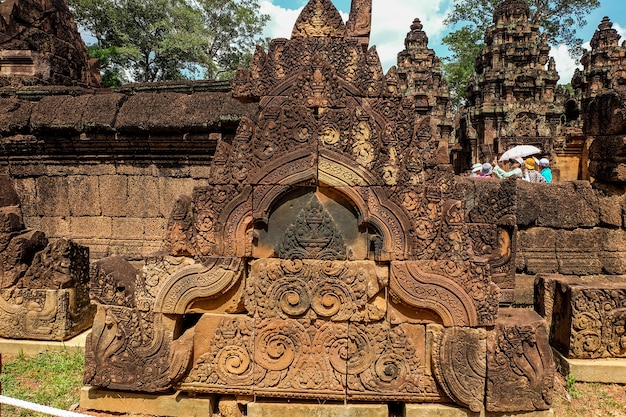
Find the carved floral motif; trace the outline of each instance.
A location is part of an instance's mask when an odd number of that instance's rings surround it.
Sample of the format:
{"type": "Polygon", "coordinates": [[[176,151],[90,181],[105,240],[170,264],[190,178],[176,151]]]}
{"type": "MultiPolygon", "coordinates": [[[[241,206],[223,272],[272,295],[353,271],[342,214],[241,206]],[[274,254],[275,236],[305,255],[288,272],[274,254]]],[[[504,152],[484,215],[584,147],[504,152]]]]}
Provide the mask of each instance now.
{"type": "Polygon", "coordinates": [[[213,332],[195,336],[209,339],[207,351],[198,357],[188,377],[179,386],[187,391],[267,395],[285,397],[339,399],[351,398],[366,400],[378,399],[415,401],[443,399],[432,377],[427,375],[424,342],[425,333],[423,326],[406,327],[398,326],[391,328],[385,322],[363,325],[312,320],[252,319],[240,316],[205,317],[199,327],[213,332]]]}
{"type": "Polygon", "coordinates": [[[617,357],[626,358],[626,290],[618,285],[606,283],[602,285],[569,284],[557,282],[555,305],[553,310],[552,331],[553,342],[560,351],[570,358],[589,359],[617,357]]]}
{"type": "Polygon", "coordinates": [[[370,261],[357,261],[351,262],[300,260],[286,261],[288,260],[263,259],[252,262],[250,275],[247,281],[247,297],[245,305],[249,313],[255,317],[266,318],[325,318],[333,321],[358,320],[379,320],[385,315],[385,306],[373,301],[385,284],[384,277],[380,277],[375,264],[370,261]]]}

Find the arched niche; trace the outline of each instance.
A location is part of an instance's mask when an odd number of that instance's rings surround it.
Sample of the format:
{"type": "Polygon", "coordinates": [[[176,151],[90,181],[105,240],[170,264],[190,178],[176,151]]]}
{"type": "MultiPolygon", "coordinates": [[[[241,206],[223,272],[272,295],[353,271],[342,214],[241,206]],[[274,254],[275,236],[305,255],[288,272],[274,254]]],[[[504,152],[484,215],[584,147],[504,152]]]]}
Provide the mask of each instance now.
{"type": "MultiPolygon", "coordinates": [[[[255,237],[252,254],[254,258],[263,258],[280,257],[276,249],[288,239],[290,231],[309,222],[311,217],[310,213],[323,213],[324,221],[329,223],[326,228],[334,228],[336,239],[335,245],[339,242],[345,246],[345,259],[352,260],[363,260],[368,259],[368,253],[370,237],[375,231],[364,222],[363,208],[356,204],[344,194],[336,189],[329,187],[298,186],[300,187],[281,187],[275,191],[275,200],[266,208],[259,210],[255,225],[255,237]]],[[[325,244],[321,238],[320,245],[325,244]]]]}

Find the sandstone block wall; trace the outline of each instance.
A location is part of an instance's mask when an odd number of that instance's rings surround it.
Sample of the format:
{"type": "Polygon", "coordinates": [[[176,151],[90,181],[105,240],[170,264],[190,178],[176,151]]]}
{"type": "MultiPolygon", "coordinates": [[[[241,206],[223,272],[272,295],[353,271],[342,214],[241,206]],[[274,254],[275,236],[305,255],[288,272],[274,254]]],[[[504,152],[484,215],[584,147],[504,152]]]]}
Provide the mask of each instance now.
{"type": "Polygon", "coordinates": [[[36,87],[5,91],[6,97],[0,99],[0,145],[3,151],[0,161],[0,173],[10,175],[22,202],[24,220],[28,227],[42,230],[49,238],[65,237],[90,247],[92,260],[116,253],[132,260],[160,249],[168,218],[177,196],[191,194],[194,187],[205,185],[209,175],[208,167],[219,139],[227,141],[233,136],[240,117],[249,113],[256,106],[242,104],[231,98],[228,83],[164,83],[157,86],[129,85],[116,91],[96,91],[58,87],[36,87]]]}

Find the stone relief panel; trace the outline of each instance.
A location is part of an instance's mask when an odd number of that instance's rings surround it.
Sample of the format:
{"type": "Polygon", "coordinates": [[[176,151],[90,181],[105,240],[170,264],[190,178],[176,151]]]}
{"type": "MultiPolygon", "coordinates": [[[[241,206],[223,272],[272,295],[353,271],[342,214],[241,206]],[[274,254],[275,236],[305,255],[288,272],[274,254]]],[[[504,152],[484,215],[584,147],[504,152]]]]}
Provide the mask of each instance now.
{"type": "Polygon", "coordinates": [[[313,319],[322,318],[334,321],[374,321],[383,319],[386,312],[386,301],[382,290],[387,284],[387,269],[379,266],[371,261],[354,261],[348,262],[332,261],[260,259],[250,263],[250,275],[246,284],[246,309],[251,316],[262,318],[302,318],[313,319]]]}
{"type": "Polygon", "coordinates": [[[194,358],[191,372],[179,383],[179,388],[193,392],[209,392],[294,398],[375,400],[440,401],[447,399],[437,387],[426,356],[425,328],[421,325],[390,326],[384,321],[366,325],[354,323],[318,320],[253,319],[243,316],[204,315],[196,327],[194,358]]]}
{"type": "Polygon", "coordinates": [[[554,364],[545,321],[532,310],[518,309],[501,309],[494,329],[489,331],[487,339],[487,365],[486,410],[492,412],[514,412],[538,410],[546,410],[551,407],[554,381],[554,364]]]}
{"type": "Polygon", "coordinates": [[[365,204],[361,202],[360,207],[356,206],[339,190],[325,187],[315,188],[309,187],[257,186],[253,194],[254,214],[257,219],[254,232],[255,239],[252,252],[255,258],[278,257],[286,259],[304,259],[350,260],[367,259],[368,231],[363,223],[365,204]]]}
{"type": "Polygon", "coordinates": [[[192,364],[190,371],[181,381],[178,388],[187,391],[243,394],[252,396],[254,385],[254,319],[243,315],[203,315],[195,327],[192,364]]]}
{"type": "Polygon", "coordinates": [[[185,335],[174,341],[177,321],[159,313],[139,311],[135,308],[109,305],[99,305],[91,332],[86,340],[83,384],[112,389],[151,392],[158,392],[168,390],[176,380],[183,376],[186,371],[191,358],[192,340],[189,335],[185,335]]]}
{"type": "Polygon", "coordinates": [[[197,187],[192,198],[193,212],[193,222],[190,226],[187,215],[180,220],[176,220],[181,204],[177,203],[168,226],[168,233],[166,239],[166,249],[170,249],[170,253],[175,256],[183,254],[187,250],[197,256],[243,256],[248,255],[251,249],[251,214],[252,210],[251,189],[246,187],[240,189],[234,185],[197,187]]]}
{"type": "Polygon", "coordinates": [[[445,400],[445,396],[437,385],[427,355],[425,326],[405,323],[391,327],[388,322],[370,324],[350,323],[349,329],[348,346],[350,355],[347,362],[348,399],[376,401],[403,401],[412,402],[431,401],[435,402],[445,400]]]}
{"type": "Polygon", "coordinates": [[[275,251],[280,258],[287,259],[344,260],[347,258],[346,247],[343,236],[338,229],[332,216],[320,203],[316,196],[312,195],[306,204],[299,212],[294,223],[287,227],[282,241],[276,246],[275,251]]]}
{"type": "Polygon", "coordinates": [[[499,288],[489,279],[488,266],[474,263],[460,264],[448,261],[406,261],[406,262],[391,262],[389,289],[392,302],[420,310],[428,310],[438,318],[437,322],[447,326],[486,326],[494,324],[498,310],[499,288]]]}
{"type": "Polygon", "coordinates": [[[554,305],[552,309],[551,342],[558,350],[569,358],[584,359],[611,358],[610,357],[626,358],[626,290],[623,283],[613,283],[606,281],[598,283],[569,282],[558,279],[554,293],[554,305]]]}
{"type": "MultiPolygon", "coordinates": [[[[412,25],[401,75],[394,68],[385,77],[375,48],[365,49],[359,39],[346,39],[346,28],[330,0],[310,0],[297,22],[291,39],[273,40],[268,51],[256,49],[250,71],[239,71],[232,88],[236,97],[260,103],[257,115],[242,118],[235,136],[219,140],[206,186],[196,188],[191,198],[179,197],[167,228],[166,253],[149,257],[141,271],[110,260],[96,265],[92,297],[99,305],[94,332],[88,341],[86,383],[117,389],[156,391],[173,388],[188,392],[318,400],[432,402],[453,402],[474,411],[510,409],[505,397],[492,390],[500,380],[530,381],[521,408],[528,407],[527,398],[543,408],[548,390],[542,370],[527,369],[533,355],[551,355],[529,338],[509,338],[527,334],[527,322],[497,322],[501,290],[511,290],[512,264],[515,251],[515,187],[506,182],[484,186],[455,179],[447,160],[444,121],[447,103],[443,93],[405,93],[437,84],[435,71],[424,76],[417,52],[430,56],[429,69],[439,62],[426,51],[427,39],[418,20],[412,25]],[[521,359],[511,354],[521,342],[524,349],[521,359]],[[479,201],[488,196],[489,205],[479,201]]],[[[367,17],[370,1],[362,1],[353,14],[358,18],[367,17]]],[[[366,37],[360,28],[350,36],[366,37]]]]}
{"type": "Polygon", "coordinates": [[[428,325],[428,331],[432,336],[433,343],[432,360],[436,377],[446,393],[455,403],[467,406],[472,412],[479,413],[484,407],[485,384],[487,371],[487,333],[485,329],[460,327],[444,328],[437,325],[428,325]]]}

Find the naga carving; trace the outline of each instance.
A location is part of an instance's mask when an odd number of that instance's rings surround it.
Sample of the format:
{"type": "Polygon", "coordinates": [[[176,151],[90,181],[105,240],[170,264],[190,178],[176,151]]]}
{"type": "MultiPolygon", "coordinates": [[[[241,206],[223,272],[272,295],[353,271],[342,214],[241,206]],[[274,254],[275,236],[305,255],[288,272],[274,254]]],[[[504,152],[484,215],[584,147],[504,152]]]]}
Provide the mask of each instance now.
{"type": "Polygon", "coordinates": [[[554,367],[545,320],[541,319],[534,311],[521,309],[501,309],[495,328],[489,332],[487,340],[487,365],[486,410],[492,412],[502,412],[544,410],[549,409],[552,401],[552,392],[554,380],[554,367]]]}

